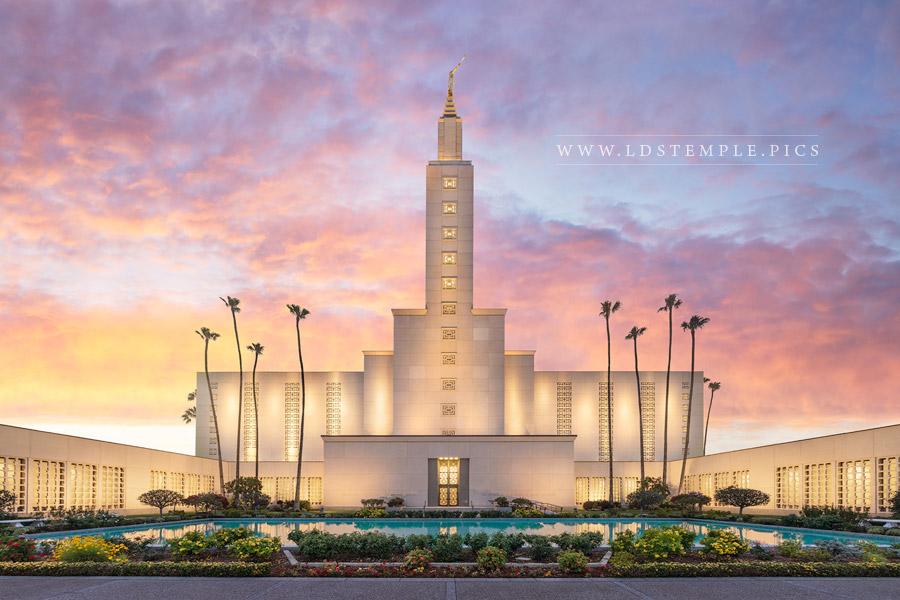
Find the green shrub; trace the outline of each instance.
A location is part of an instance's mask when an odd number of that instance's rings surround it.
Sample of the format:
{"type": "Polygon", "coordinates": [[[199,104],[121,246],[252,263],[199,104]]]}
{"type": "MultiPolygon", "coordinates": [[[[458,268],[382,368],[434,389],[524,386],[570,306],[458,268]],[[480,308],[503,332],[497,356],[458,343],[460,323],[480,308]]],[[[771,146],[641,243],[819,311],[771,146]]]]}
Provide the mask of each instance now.
{"type": "Polygon", "coordinates": [[[689,492],[671,497],[670,502],[675,505],[683,507],[690,510],[702,510],[702,506],[709,504],[711,500],[709,496],[698,492],[689,492]]]}
{"type": "Polygon", "coordinates": [[[583,574],[586,570],[588,560],[584,553],[573,550],[569,550],[558,553],[557,560],[560,570],[567,574],[583,574]]]}
{"type": "Polygon", "coordinates": [[[382,508],[364,508],[354,513],[354,517],[361,518],[382,518],[386,516],[386,511],[382,508]]]}
{"type": "Polygon", "coordinates": [[[827,552],[831,558],[838,560],[848,560],[862,557],[862,552],[857,546],[842,543],[835,540],[819,540],[814,545],[818,548],[827,552]]]}
{"type": "Polygon", "coordinates": [[[23,575],[40,576],[139,576],[248,577],[265,576],[269,574],[270,564],[266,563],[222,562],[202,562],[198,561],[184,562],[161,561],[155,562],[114,562],[108,563],[86,562],[74,562],[68,563],[47,561],[19,563],[4,562],[0,563],[0,575],[5,576],[23,575]]]}
{"type": "Polygon", "coordinates": [[[744,553],[749,550],[749,545],[745,542],[735,533],[729,530],[723,529],[713,529],[708,531],[701,542],[703,553],[717,557],[733,557],[744,553]]]}
{"type": "Polygon", "coordinates": [[[433,543],[433,536],[425,534],[411,534],[413,535],[406,536],[404,540],[404,550],[409,551],[415,549],[430,549],[433,543]]]}
{"type": "Polygon", "coordinates": [[[265,536],[238,539],[228,546],[228,553],[233,556],[242,561],[249,561],[256,562],[268,560],[277,552],[281,551],[281,542],[276,538],[265,536]]]}
{"type": "Polygon", "coordinates": [[[432,550],[436,562],[456,562],[461,560],[463,551],[462,544],[462,538],[457,534],[440,535],[435,538],[433,543],[432,550]]]}
{"type": "Polygon", "coordinates": [[[510,504],[508,498],[504,496],[499,496],[491,501],[492,504],[497,507],[509,507],[510,504]]]}
{"type": "Polygon", "coordinates": [[[826,550],[821,548],[817,548],[804,548],[797,557],[801,560],[809,562],[825,562],[832,559],[832,555],[826,550]]]}
{"type": "Polygon", "coordinates": [[[502,532],[497,532],[491,538],[489,544],[490,547],[496,547],[502,549],[507,555],[511,555],[523,546],[525,540],[522,535],[513,533],[509,534],[502,532]]]}
{"type": "Polygon", "coordinates": [[[644,531],[634,544],[634,552],[643,558],[650,560],[657,560],[683,554],[685,550],[683,544],[682,529],[678,527],[663,527],[661,528],[651,528],[644,531]]]}
{"type": "Polygon", "coordinates": [[[224,549],[238,540],[254,537],[254,532],[246,527],[238,527],[236,528],[222,528],[217,530],[210,536],[209,545],[216,548],[224,549]]]}
{"type": "Polygon", "coordinates": [[[735,486],[729,486],[716,490],[714,495],[716,502],[721,505],[734,506],[739,508],[739,514],[742,516],[744,508],[762,505],[768,503],[770,499],[769,495],[762,491],[749,488],[742,488],[735,486]]]}
{"type": "Polygon", "coordinates": [[[894,517],[900,517],[900,489],[892,496],[890,503],[891,511],[894,517]]]}
{"type": "Polygon", "coordinates": [[[399,508],[404,506],[405,502],[404,498],[397,496],[390,498],[387,502],[387,506],[394,508],[399,508]]]}
{"type": "Polygon", "coordinates": [[[297,553],[311,560],[340,559],[371,559],[386,560],[416,547],[429,548],[433,545],[431,536],[411,536],[405,541],[397,536],[376,532],[357,532],[336,535],[317,530],[306,531],[294,530],[288,534],[288,538],[297,544],[297,553]],[[419,540],[423,541],[421,545],[407,544],[419,540]]]}
{"type": "Polygon", "coordinates": [[[422,573],[430,568],[430,564],[434,558],[431,552],[423,548],[418,548],[409,551],[404,558],[404,566],[408,572],[415,573],[422,573]]]}
{"type": "Polygon", "coordinates": [[[184,501],[183,496],[179,493],[174,491],[163,489],[154,489],[140,494],[138,498],[140,503],[155,507],[159,510],[159,515],[162,516],[164,509],[170,506],[173,508],[184,501]]]}
{"type": "Polygon", "coordinates": [[[611,567],[627,567],[633,565],[636,561],[635,557],[632,553],[625,551],[614,552],[607,564],[611,567]]]}
{"type": "Polygon", "coordinates": [[[534,506],[533,502],[526,498],[518,497],[509,501],[510,506],[514,509],[519,508],[530,508],[534,506]]]}
{"type": "Polygon", "coordinates": [[[782,524],[782,520],[780,517],[768,516],[753,516],[749,518],[750,522],[759,524],[764,525],[774,526],[778,526],[782,524]]]}
{"type": "Polygon", "coordinates": [[[895,536],[900,536],[900,527],[893,527],[885,530],[884,534],[886,535],[895,536]]]}
{"type": "Polygon", "coordinates": [[[487,546],[477,553],[476,562],[479,570],[484,573],[494,573],[499,571],[505,566],[507,559],[507,553],[500,548],[493,546],[487,546]]]}
{"type": "Polygon", "coordinates": [[[581,552],[587,554],[594,550],[603,540],[603,534],[599,532],[586,532],[577,534],[565,533],[550,537],[550,541],[555,543],[563,550],[576,550],[581,552]]]}
{"type": "Polygon", "coordinates": [[[210,540],[202,533],[198,531],[189,531],[180,537],[170,541],[168,544],[170,550],[174,556],[182,558],[196,557],[204,554],[210,546],[210,540]]]}
{"type": "Polygon", "coordinates": [[[54,549],[53,558],[62,562],[110,562],[126,560],[125,553],[127,549],[124,545],[112,543],[98,536],[74,536],[59,541],[54,549]]]}
{"type": "Polygon", "coordinates": [[[548,560],[553,555],[554,551],[549,539],[544,536],[535,536],[530,542],[529,554],[532,560],[540,562],[548,560]]]}
{"type": "Polygon", "coordinates": [[[37,559],[37,552],[36,543],[33,539],[16,537],[2,537],[0,540],[0,561],[7,562],[22,562],[33,561],[37,559]]]}
{"type": "Polygon", "coordinates": [[[774,555],[772,551],[758,543],[752,545],[749,551],[749,556],[756,560],[767,561],[774,559],[774,555]]]}
{"type": "Polygon", "coordinates": [[[801,562],[781,562],[777,561],[761,562],[731,561],[727,562],[689,563],[653,562],[632,564],[627,566],[611,566],[606,574],[613,577],[788,577],[794,576],[807,577],[900,577],[900,563],[827,562],[823,563],[801,562]]]}
{"type": "Polygon", "coordinates": [[[361,505],[365,508],[381,508],[385,505],[385,501],[381,498],[369,498],[367,499],[363,499],[360,501],[361,505]]]}
{"type": "Polygon", "coordinates": [[[668,486],[662,482],[661,478],[646,477],[640,484],[640,488],[634,492],[630,493],[626,499],[627,505],[631,508],[646,510],[657,508],[668,498],[670,492],[668,486]]]}
{"type": "Polygon", "coordinates": [[[635,548],[635,532],[628,530],[624,530],[617,533],[611,543],[611,548],[614,554],[617,553],[629,553],[634,554],[635,548]]]}
{"type": "Polygon", "coordinates": [[[521,518],[538,518],[544,516],[544,513],[540,510],[535,508],[529,507],[518,507],[513,509],[512,514],[514,517],[521,518]]]}
{"type": "Polygon", "coordinates": [[[776,550],[779,555],[789,558],[794,558],[799,556],[803,549],[802,542],[799,540],[787,539],[789,540],[784,540],[776,546],[776,550]]]}
{"type": "Polygon", "coordinates": [[[477,552],[488,545],[490,539],[487,533],[483,532],[479,532],[475,533],[467,533],[464,538],[465,544],[470,547],[473,553],[477,554],[477,552]]]}

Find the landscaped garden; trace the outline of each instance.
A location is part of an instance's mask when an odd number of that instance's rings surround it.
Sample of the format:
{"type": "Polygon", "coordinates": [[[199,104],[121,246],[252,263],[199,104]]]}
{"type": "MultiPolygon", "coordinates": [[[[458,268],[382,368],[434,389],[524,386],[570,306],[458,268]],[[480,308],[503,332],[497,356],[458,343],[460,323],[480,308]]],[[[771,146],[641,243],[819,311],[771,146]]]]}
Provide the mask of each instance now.
{"type": "Polygon", "coordinates": [[[241,502],[213,493],[187,499],[167,490],[151,490],[141,496],[142,501],[160,511],[155,516],[123,517],[100,511],[57,511],[27,528],[0,530],[0,575],[101,575],[447,577],[501,576],[505,577],[784,576],[900,576],[900,537],[895,544],[888,536],[900,530],[865,525],[865,514],[838,508],[808,508],[793,516],[742,515],[743,508],[768,502],[761,491],[726,487],[715,495],[718,504],[738,507],[739,513],[701,510],[711,499],[695,492],[669,498],[657,481],[650,479],[621,506],[607,502],[585,503],[583,510],[552,514],[524,498],[496,498],[491,510],[441,513],[405,508],[402,498],[364,499],[359,510],[337,513],[311,512],[306,504],[297,512],[290,503],[269,503],[255,483],[245,485],[241,502]],[[140,523],[170,523],[176,519],[189,520],[183,529],[172,529],[169,539],[121,531],[120,527],[140,523]],[[220,527],[215,523],[260,523],[243,517],[278,518],[280,526],[291,528],[279,538],[244,525],[220,527]],[[777,544],[765,545],[749,542],[743,528],[748,524],[777,528],[782,537],[777,544]],[[786,526],[847,533],[838,540],[813,533],[814,544],[788,537],[786,526]],[[340,524],[357,529],[343,534],[321,530],[309,517],[353,518],[340,524]],[[385,522],[425,529],[428,533],[393,534],[385,522]],[[193,506],[192,513],[163,512],[179,505],[193,506]],[[559,522],[576,529],[548,535],[559,522]],[[117,527],[84,534],[80,530],[96,527],[117,527]],[[590,529],[605,522],[608,534],[590,529]],[[387,529],[366,531],[366,522],[387,529]],[[491,522],[503,525],[499,530],[489,531],[491,522]],[[636,528],[621,527],[627,523],[640,523],[636,528]]]}

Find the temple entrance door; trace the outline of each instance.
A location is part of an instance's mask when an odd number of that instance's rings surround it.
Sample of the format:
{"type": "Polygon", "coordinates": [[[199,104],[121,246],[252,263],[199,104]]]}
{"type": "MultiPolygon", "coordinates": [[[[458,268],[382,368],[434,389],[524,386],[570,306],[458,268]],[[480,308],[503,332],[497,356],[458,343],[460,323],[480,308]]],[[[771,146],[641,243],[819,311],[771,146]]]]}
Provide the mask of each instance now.
{"type": "Polygon", "coordinates": [[[438,459],[438,506],[459,506],[460,460],[456,458],[443,457],[438,459]]]}

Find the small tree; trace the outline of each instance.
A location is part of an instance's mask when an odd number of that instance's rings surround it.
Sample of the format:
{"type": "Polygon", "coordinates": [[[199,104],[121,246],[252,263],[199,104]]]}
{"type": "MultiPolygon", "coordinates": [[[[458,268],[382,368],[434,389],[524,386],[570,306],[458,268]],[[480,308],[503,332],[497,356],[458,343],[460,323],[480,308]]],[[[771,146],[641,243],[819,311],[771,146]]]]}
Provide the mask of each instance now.
{"type": "Polygon", "coordinates": [[[158,508],[161,517],[166,507],[172,506],[173,508],[184,501],[183,496],[179,493],[171,490],[161,489],[154,489],[141,494],[138,499],[141,503],[158,508]]]}
{"type": "Polygon", "coordinates": [[[226,483],[225,487],[227,492],[234,495],[235,503],[239,505],[242,501],[246,500],[251,507],[257,507],[268,504],[269,496],[263,493],[261,480],[254,477],[240,477],[226,483]]]}
{"type": "Polygon", "coordinates": [[[647,477],[642,480],[638,490],[629,494],[626,500],[629,507],[641,509],[650,509],[660,506],[669,496],[669,489],[667,484],[663,482],[661,478],[647,477]]]}
{"type": "Polygon", "coordinates": [[[14,493],[8,490],[4,489],[0,489],[0,513],[12,512],[12,509],[16,503],[17,497],[14,493]]]}
{"type": "Polygon", "coordinates": [[[891,505],[890,503],[892,513],[894,517],[900,517],[900,489],[894,495],[891,500],[891,505]]]}
{"type": "Polygon", "coordinates": [[[730,506],[734,506],[739,508],[739,515],[742,515],[744,508],[766,504],[770,501],[770,496],[762,491],[748,488],[741,488],[734,486],[729,486],[716,491],[714,496],[717,503],[730,506]]]}
{"type": "Polygon", "coordinates": [[[685,507],[688,507],[693,510],[702,511],[704,505],[709,504],[711,500],[710,497],[699,492],[689,492],[674,496],[669,500],[674,504],[685,507]]]}
{"type": "Polygon", "coordinates": [[[211,492],[204,493],[192,495],[186,498],[183,502],[184,504],[192,507],[198,511],[209,512],[222,509],[227,506],[227,497],[211,492]]]}

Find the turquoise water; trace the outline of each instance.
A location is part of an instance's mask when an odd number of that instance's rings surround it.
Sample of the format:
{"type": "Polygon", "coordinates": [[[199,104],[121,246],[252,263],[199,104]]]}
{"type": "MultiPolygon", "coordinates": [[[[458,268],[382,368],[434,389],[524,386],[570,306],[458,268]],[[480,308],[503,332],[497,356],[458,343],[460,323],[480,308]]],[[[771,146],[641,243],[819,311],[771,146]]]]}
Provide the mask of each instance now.
{"type": "Polygon", "coordinates": [[[726,523],[713,521],[673,519],[598,519],[576,518],[516,519],[431,519],[397,518],[393,519],[221,519],[194,522],[107,528],[91,530],[38,534],[31,536],[40,539],[59,539],[76,535],[124,536],[129,538],[144,537],[167,539],[178,537],[189,531],[199,531],[210,533],[220,528],[248,527],[260,535],[275,536],[286,542],[288,533],[296,529],[306,531],[315,529],[335,533],[348,533],[356,531],[377,531],[403,536],[414,534],[451,534],[513,532],[548,535],[563,533],[598,532],[603,534],[605,543],[609,542],[611,534],[630,529],[639,534],[647,528],[679,525],[695,532],[702,537],[708,530],[722,528],[736,532],[746,541],[770,545],[777,544],[786,539],[796,539],[805,544],[812,544],[820,540],[834,540],[850,543],[864,539],[882,545],[900,542],[898,537],[811,530],[751,524],[726,523]]]}

